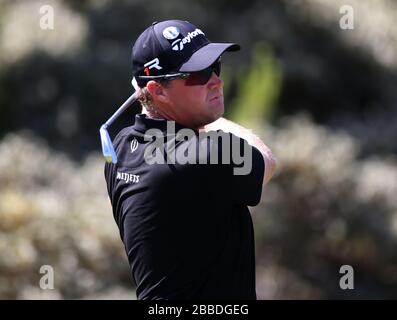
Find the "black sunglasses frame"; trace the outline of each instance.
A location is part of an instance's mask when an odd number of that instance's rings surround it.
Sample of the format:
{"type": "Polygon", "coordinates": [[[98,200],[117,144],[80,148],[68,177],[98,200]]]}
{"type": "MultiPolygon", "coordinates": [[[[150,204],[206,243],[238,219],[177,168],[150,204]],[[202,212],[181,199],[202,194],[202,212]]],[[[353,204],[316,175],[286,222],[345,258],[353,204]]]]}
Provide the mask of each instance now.
{"type": "Polygon", "coordinates": [[[205,69],[195,72],[186,73],[182,72],[170,74],[154,76],[137,76],[141,79],[146,80],[166,80],[170,81],[172,80],[181,79],[186,80],[186,85],[189,86],[200,85],[204,85],[208,82],[211,77],[213,72],[218,76],[220,76],[221,70],[221,62],[220,58],[210,66],[205,69]]]}

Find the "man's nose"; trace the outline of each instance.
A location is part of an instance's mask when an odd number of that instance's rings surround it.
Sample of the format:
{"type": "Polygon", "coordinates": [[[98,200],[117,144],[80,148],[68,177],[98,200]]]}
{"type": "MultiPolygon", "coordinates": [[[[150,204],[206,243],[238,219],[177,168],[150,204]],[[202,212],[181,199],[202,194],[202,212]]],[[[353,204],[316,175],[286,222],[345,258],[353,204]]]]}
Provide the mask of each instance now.
{"type": "Polygon", "coordinates": [[[224,81],[214,72],[213,72],[210,79],[208,83],[209,88],[211,89],[221,87],[221,89],[224,85],[224,81]]]}

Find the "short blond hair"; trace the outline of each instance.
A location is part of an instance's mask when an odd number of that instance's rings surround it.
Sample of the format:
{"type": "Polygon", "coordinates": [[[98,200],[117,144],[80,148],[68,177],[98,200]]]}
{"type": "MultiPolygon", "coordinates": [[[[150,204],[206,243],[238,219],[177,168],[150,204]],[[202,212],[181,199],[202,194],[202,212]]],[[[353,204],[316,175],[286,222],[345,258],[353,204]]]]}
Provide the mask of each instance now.
{"type": "Polygon", "coordinates": [[[148,109],[148,110],[153,108],[153,100],[151,95],[147,89],[146,87],[140,89],[140,94],[139,92],[138,100],[144,108],[148,109]]]}
{"type": "MultiPolygon", "coordinates": [[[[158,115],[157,108],[153,103],[153,99],[146,86],[142,88],[141,88],[139,93],[138,100],[142,106],[142,107],[146,109],[150,115],[154,116],[158,115]]],[[[162,80],[156,80],[158,83],[165,87],[169,87],[170,85],[170,81],[162,80]]]]}

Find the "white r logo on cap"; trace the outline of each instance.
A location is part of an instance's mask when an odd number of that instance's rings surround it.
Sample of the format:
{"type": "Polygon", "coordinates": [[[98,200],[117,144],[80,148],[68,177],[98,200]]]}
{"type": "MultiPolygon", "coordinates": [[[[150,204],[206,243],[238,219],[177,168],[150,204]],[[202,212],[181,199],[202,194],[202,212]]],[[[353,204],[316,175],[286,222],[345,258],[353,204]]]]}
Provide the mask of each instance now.
{"type": "Polygon", "coordinates": [[[155,68],[159,70],[163,69],[162,68],[159,64],[160,62],[158,58],[156,58],[144,64],[144,67],[148,67],[150,69],[155,68]]]}

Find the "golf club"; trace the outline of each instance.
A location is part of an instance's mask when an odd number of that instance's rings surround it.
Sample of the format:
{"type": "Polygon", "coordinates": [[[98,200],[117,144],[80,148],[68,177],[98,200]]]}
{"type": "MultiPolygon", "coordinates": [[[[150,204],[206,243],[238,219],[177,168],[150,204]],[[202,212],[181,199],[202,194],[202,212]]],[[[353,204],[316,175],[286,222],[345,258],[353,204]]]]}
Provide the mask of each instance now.
{"type": "MultiPolygon", "coordinates": [[[[110,137],[107,129],[114,121],[116,119],[129,107],[137,100],[138,96],[138,89],[128,98],[110,118],[101,126],[100,131],[100,135],[102,147],[102,152],[107,162],[113,162],[115,165],[117,162],[117,157],[110,137]]],[[[134,78],[132,82],[135,90],[138,88],[134,82],[134,78]]]]}

